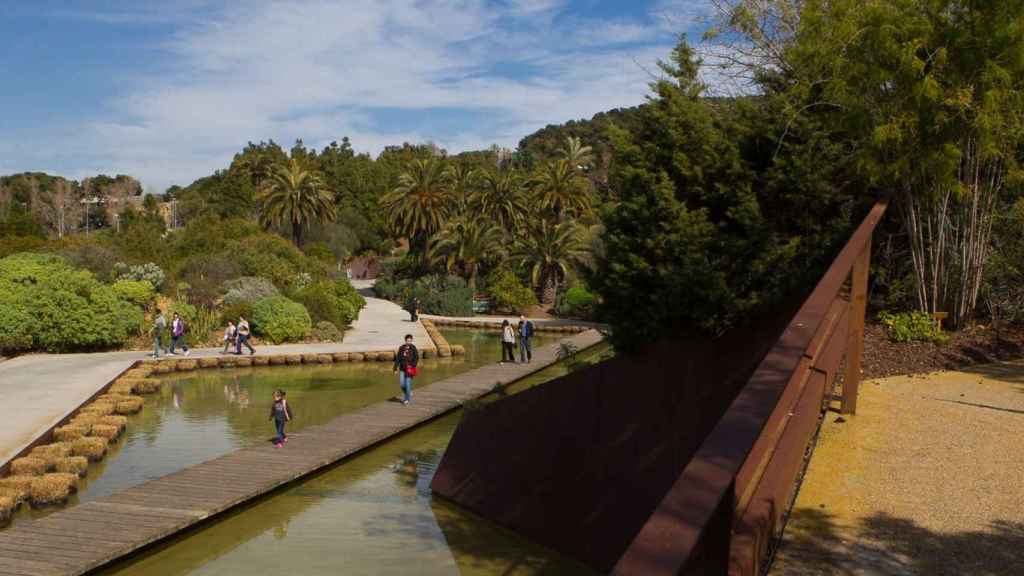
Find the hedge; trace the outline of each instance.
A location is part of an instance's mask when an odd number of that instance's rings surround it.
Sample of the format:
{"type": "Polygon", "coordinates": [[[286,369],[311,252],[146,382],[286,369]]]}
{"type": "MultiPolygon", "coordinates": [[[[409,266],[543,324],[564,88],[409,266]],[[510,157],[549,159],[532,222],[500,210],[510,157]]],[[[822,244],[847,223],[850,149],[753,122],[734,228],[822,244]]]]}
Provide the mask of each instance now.
{"type": "Polygon", "coordinates": [[[299,341],[305,338],[311,332],[312,324],[310,316],[303,305],[293,301],[283,296],[272,296],[257,302],[253,308],[253,328],[256,334],[275,344],[284,342],[299,341]]]}

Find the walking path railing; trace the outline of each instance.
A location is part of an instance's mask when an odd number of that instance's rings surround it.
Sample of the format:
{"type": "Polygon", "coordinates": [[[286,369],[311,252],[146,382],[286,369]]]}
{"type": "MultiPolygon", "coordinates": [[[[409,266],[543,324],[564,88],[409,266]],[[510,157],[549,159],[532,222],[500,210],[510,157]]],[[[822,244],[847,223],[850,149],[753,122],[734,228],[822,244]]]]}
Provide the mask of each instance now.
{"type": "Polygon", "coordinates": [[[781,527],[809,446],[822,413],[826,392],[842,376],[841,412],[855,413],[862,353],[867,284],[872,234],[888,206],[883,200],[874,206],[706,439],[619,560],[613,573],[650,575],[709,574],[755,575],[761,570],[781,527]],[[849,295],[840,293],[849,279],[849,295]]]}

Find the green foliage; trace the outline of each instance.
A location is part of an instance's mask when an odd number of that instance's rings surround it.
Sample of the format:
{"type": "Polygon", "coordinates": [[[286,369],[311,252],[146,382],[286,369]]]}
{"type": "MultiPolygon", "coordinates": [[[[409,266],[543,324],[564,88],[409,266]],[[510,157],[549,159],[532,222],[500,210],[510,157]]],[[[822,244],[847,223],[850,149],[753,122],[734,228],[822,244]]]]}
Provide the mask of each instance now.
{"type": "Polygon", "coordinates": [[[259,277],[246,276],[227,281],[222,285],[226,293],[223,299],[224,304],[229,306],[242,303],[253,304],[265,298],[278,295],[279,291],[273,283],[265,278],[259,277]]]}
{"type": "Polygon", "coordinates": [[[313,328],[311,335],[313,339],[322,342],[341,342],[344,336],[343,332],[334,324],[328,321],[319,321],[313,328]]]}
{"type": "Polygon", "coordinates": [[[163,284],[165,277],[163,269],[156,264],[151,262],[140,265],[129,266],[123,263],[119,262],[114,265],[113,272],[116,276],[117,280],[142,281],[148,281],[155,289],[159,289],[163,284]]]}
{"type": "Polygon", "coordinates": [[[238,244],[237,257],[243,273],[247,276],[259,276],[270,279],[277,287],[283,290],[291,287],[300,273],[305,272],[316,278],[323,278],[327,272],[326,268],[322,263],[306,257],[291,243],[277,235],[264,233],[245,238],[238,244]]]}
{"type": "Polygon", "coordinates": [[[886,328],[887,334],[890,340],[898,342],[923,341],[927,342],[944,343],[948,342],[948,336],[940,332],[936,324],[928,314],[918,311],[894,314],[884,311],[879,314],[879,320],[886,328]]]}
{"type": "Polygon", "coordinates": [[[177,313],[189,325],[191,331],[191,325],[197,320],[199,313],[197,307],[184,301],[178,300],[169,305],[168,309],[165,311],[169,326],[174,314],[177,313]]]}
{"type": "Polygon", "coordinates": [[[120,260],[120,255],[113,249],[90,239],[97,237],[94,235],[88,238],[81,236],[65,239],[62,246],[57,252],[72,266],[89,270],[99,279],[103,281],[110,281],[114,279],[114,264],[120,260]]]}
{"type": "Polygon", "coordinates": [[[472,291],[464,280],[458,277],[435,274],[416,279],[403,279],[393,278],[379,279],[375,284],[375,292],[383,298],[400,303],[407,309],[415,299],[419,299],[421,313],[449,316],[472,316],[472,291]]]}
{"type": "Polygon", "coordinates": [[[44,239],[34,236],[6,236],[0,235],[0,258],[21,252],[28,252],[43,251],[47,244],[44,239]]]}
{"type": "Polygon", "coordinates": [[[319,261],[329,266],[336,265],[336,259],[335,255],[330,248],[325,242],[319,241],[308,243],[303,247],[303,253],[308,257],[319,261]]]}
{"type": "Polygon", "coordinates": [[[312,328],[312,322],[308,313],[302,305],[283,296],[271,296],[256,303],[253,308],[253,327],[256,334],[275,344],[299,341],[303,340],[310,332],[312,328]]]}
{"type": "Polygon", "coordinates": [[[107,347],[121,344],[138,329],[142,321],[142,312],[130,303],[119,298],[114,289],[98,281],[87,271],[74,269],[61,259],[53,255],[17,254],[0,260],[0,302],[5,310],[4,315],[10,322],[10,328],[3,328],[4,346],[61,351],[107,347]],[[27,334],[31,334],[31,345],[27,339],[27,334]]]}
{"type": "Polygon", "coordinates": [[[274,165],[262,186],[259,201],[261,207],[260,218],[264,226],[290,226],[293,241],[296,246],[302,246],[303,231],[314,223],[333,221],[336,215],[333,193],[327,186],[320,172],[310,168],[307,164],[293,154],[289,160],[274,165]]]}
{"type": "Polygon", "coordinates": [[[348,327],[358,316],[359,310],[365,305],[365,301],[351,286],[347,279],[343,278],[332,282],[324,280],[313,283],[293,292],[293,298],[304,305],[314,322],[329,322],[340,328],[348,327]]]}
{"type": "Polygon", "coordinates": [[[118,297],[123,300],[131,303],[141,308],[147,308],[153,301],[155,297],[155,290],[152,284],[147,281],[131,280],[119,280],[112,285],[113,290],[118,297]]]}
{"type": "Polygon", "coordinates": [[[507,268],[498,268],[489,275],[487,281],[488,292],[491,297],[496,309],[516,313],[522,313],[529,307],[537,304],[536,294],[518,278],[515,273],[507,268]]]}
{"type": "Polygon", "coordinates": [[[592,315],[594,307],[597,302],[597,297],[584,286],[578,285],[568,289],[563,293],[556,306],[556,311],[559,315],[571,317],[584,318],[588,318],[592,315]]]}
{"type": "Polygon", "coordinates": [[[227,321],[231,321],[237,324],[240,318],[244,317],[251,320],[253,317],[253,311],[255,302],[248,302],[242,301],[231,304],[225,304],[221,309],[219,326],[226,326],[227,321]]]}
{"type": "Polygon", "coordinates": [[[31,349],[33,345],[33,333],[35,325],[35,319],[23,302],[16,301],[15,294],[0,287],[0,352],[11,352],[31,349]]]}

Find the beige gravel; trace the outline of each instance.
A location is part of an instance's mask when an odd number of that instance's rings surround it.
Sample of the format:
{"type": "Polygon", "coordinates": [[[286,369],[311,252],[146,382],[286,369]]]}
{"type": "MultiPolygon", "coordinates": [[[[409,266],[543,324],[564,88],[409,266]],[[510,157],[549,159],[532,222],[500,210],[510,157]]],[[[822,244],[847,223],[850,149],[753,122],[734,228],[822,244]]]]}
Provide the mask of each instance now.
{"type": "Polygon", "coordinates": [[[993,575],[1024,574],[1024,361],[976,367],[964,372],[941,372],[923,376],[886,378],[862,383],[857,416],[841,418],[829,413],[770,574],[888,575],[907,574],[993,575]]]}

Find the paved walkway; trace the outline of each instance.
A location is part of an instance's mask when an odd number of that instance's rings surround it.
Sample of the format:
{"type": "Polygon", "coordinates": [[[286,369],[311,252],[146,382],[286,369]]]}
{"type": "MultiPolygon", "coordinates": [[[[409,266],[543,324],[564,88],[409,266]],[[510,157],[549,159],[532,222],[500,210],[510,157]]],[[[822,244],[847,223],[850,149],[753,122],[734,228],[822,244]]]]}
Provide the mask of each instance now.
{"type": "Polygon", "coordinates": [[[828,415],[784,535],[784,541],[770,573],[777,575],[804,574],[855,575],[949,574],[994,575],[1022,573],[1024,543],[1024,362],[984,366],[961,372],[945,372],[919,377],[895,377],[862,383],[857,416],[840,419],[834,412],[828,415]]]}
{"type": "MultiPolygon", "coordinates": [[[[94,395],[133,363],[146,357],[147,352],[119,352],[75,354],[35,354],[20,356],[0,363],[0,446],[0,467],[5,464],[94,395]]],[[[320,353],[371,351],[398,348],[405,334],[411,333],[419,347],[432,346],[430,338],[420,323],[411,323],[407,312],[389,301],[367,297],[367,304],[341,344],[299,344],[257,347],[257,355],[301,352],[320,353]]],[[[219,355],[220,348],[193,349],[191,357],[219,355]]],[[[366,296],[373,281],[354,280],[352,284],[366,296]]]]}
{"type": "MultiPolygon", "coordinates": [[[[458,408],[464,401],[491,393],[496,381],[508,383],[538,371],[558,361],[559,342],[537,348],[532,364],[490,364],[416,390],[411,404],[406,406],[396,402],[383,402],[338,417],[326,424],[308,427],[289,435],[289,443],[277,450],[264,442],[108,496],[61,511],[31,522],[22,522],[0,533],[0,576],[23,576],[78,575],[125,556],[149,544],[164,540],[210,517],[243,504],[426,421],[458,408]]],[[[600,342],[602,335],[592,330],[567,338],[580,350],[600,342]]]]}

